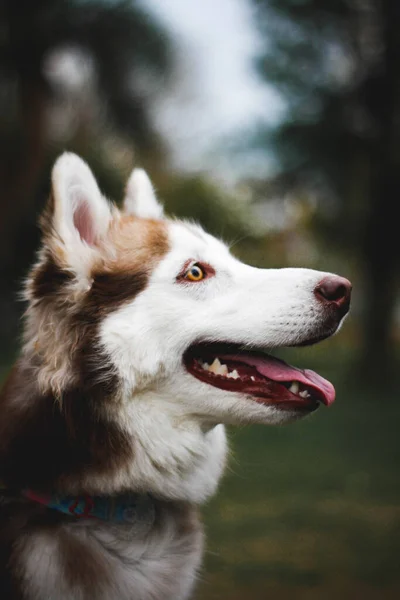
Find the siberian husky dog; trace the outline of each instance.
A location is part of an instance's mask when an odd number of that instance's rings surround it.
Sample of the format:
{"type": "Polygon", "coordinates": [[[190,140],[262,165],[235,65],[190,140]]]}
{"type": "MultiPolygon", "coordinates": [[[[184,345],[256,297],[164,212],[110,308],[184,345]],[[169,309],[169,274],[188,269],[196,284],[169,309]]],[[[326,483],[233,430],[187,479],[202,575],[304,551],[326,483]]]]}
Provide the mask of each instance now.
{"type": "Polygon", "coordinates": [[[351,286],[347,278],[307,269],[260,269],[247,266],[232,256],[225,245],[192,223],[165,218],[145,172],[136,168],[130,177],[122,210],[109,203],[102,195],[88,166],[74,154],[63,154],[53,168],[51,197],[41,220],[43,239],[37,262],[26,281],[25,294],[27,301],[23,349],[0,395],[0,598],[17,600],[183,600],[190,596],[202,556],[203,534],[197,514],[199,506],[215,492],[225,466],[227,450],[224,424],[280,424],[292,421],[334,401],[334,386],[311,370],[299,370],[268,354],[272,349],[316,343],[336,332],[349,308],[351,286]]]}

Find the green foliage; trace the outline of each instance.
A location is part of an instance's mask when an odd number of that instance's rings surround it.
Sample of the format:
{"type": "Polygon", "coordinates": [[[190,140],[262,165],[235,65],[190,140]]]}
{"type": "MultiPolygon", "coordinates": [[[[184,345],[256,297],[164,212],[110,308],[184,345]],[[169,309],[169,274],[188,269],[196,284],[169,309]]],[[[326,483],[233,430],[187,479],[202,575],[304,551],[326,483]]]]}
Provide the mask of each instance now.
{"type": "Polygon", "coordinates": [[[318,2],[313,0],[293,1],[256,0],[257,23],[268,41],[265,52],[258,62],[258,69],[263,78],[277,86],[287,103],[288,111],[283,123],[272,132],[260,132],[258,142],[262,145],[268,142],[278,154],[283,169],[290,172],[300,172],[304,175],[322,177],[339,195],[343,190],[342,186],[347,164],[346,159],[354,152],[352,146],[363,132],[357,131],[351,121],[351,112],[358,109],[360,100],[354,92],[355,81],[345,70],[363,69],[358,43],[357,19],[361,17],[356,8],[346,1],[318,2]]]}
{"type": "Polygon", "coordinates": [[[234,242],[238,239],[252,235],[251,224],[248,220],[248,214],[243,206],[234,195],[224,191],[221,187],[213,184],[203,176],[195,177],[177,177],[167,178],[164,182],[164,186],[159,187],[160,195],[165,202],[167,211],[178,217],[189,219],[198,222],[209,232],[229,242],[234,242]]]}

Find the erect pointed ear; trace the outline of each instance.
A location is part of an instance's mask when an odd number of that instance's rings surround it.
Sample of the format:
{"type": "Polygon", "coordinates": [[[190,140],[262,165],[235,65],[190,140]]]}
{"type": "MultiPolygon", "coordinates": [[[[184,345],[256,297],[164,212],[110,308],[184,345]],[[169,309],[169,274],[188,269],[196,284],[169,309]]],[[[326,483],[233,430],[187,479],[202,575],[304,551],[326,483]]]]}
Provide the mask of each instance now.
{"type": "Polygon", "coordinates": [[[146,172],[142,169],[136,167],[132,172],[128,180],[123,207],[125,212],[142,218],[159,219],[163,218],[163,208],[157,199],[151,182],[146,172]]]}
{"type": "Polygon", "coordinates": [[[42,222],[45,238],[45,243],[53,250],[64,265],[70,268],[77,274],[88,275],[91,266],[98,252],[101,241],[108,229],[111,218],[110,206],[105,198],[101,194],[93,174],[85,162],[76,155],[71,153],[64,153],[56,162],[52,172],[52,191],[49,203],[42,222]]]}

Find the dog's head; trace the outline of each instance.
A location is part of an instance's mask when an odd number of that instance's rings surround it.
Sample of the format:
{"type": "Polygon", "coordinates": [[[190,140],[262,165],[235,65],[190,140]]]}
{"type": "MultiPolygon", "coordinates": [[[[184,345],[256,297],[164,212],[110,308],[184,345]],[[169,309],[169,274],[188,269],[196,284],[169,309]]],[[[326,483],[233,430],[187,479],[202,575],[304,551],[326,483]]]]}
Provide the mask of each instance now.
{"type": "Polygon", "coordinates": [[[146,173],[135,169],[128,182],[122,212],[109,204],[101,194],[88,166],[73,154],[64,154],[54,166],[52,195],[43,220],[44,243],[39,262],[28,283],[27,292],[33,318],[28,318],[27,344],[43,358],[39,376],[44,387],[49,386],[59,393],[76,377],[74,355],[86,335],[85,354],[90,356],[91,368],[104,378],[103,359],[118,381],[124,396],[133,400],[150,394],[180,406],[183,413],[187,411],[208,423],[257,421],[266,423],[287,420],[315,409],[319,403],[330,404],[334,398],[333,386],[314,373],[293,368],[267,354],[271,349],[315,343],[333,334],[339,327],[349,307],[351,285],[345,278],[307,269],[260,269],[247,266],[232,256],[224,244],[193,224],[165,218],[146,173]]]}
{"type": "Polygon", "coordinates": [[[165,218],[145,172],[135,169],[127,184],[125,201],[121,211],[106,201],[87,165],[75,155],[63,154],[53,169],[51,198],[42,219],[43,243],[38,262],[27,281],[26,294],[29,304],[26,322],[24,354],[34,369],[42,393],[57,398],[61,407],[71,390],[77,390],[84,397],[66,418],[73,420],[90,397],[91,408],[123,431],[128,443],[135,438],[136,456],[150,457],[144,472],[154,467],[160,475],[160,489],[165,485],[165,473],[173,465],[182,471],[186,458],[199,462],[199,449],[193,439],[213,433],[219,423],[282,423],[313,411],[320,403],[328,405],[335,399],[332,385],[311,371],[297,369],[267,354],[272,349],[318,342],[336,332],[349,308],[350,283],[342,277],[306,269],[260,269],[247,266],[232,256],[224,244],[191,223],[165,218]]]}

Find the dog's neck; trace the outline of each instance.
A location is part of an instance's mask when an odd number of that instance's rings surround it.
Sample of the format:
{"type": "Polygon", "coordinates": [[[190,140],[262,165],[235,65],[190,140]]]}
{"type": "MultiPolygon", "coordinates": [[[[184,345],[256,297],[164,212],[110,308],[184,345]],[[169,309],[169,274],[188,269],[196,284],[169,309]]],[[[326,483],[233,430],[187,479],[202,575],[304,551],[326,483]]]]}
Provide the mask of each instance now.
{"type": "Polygon", "coordinates": [[[106,406],[101,395],[111,391],[107,383],[87,389],[84,394],[77,388],[71,388],[64,393],[60,404],[52,393],[45,394],[40,391],[33,377],[31,365],[20,361],[14,369],[2,393],[1,400],[3,419],[0,423],[0,475],[10,487],[18,489],[30,488],[40,492],[45,490],[68,495],[115,496],[127,490],[133,493],[146,493],[171,501],[183,501],[199,504],[211,496],[215,491],[224,468],[226,452],[226,440],[223,425],[218,425],[205,433],[201,423],[192,415],[183,415],[179,402],[173,402],[154,394],[109,398],[106,406]]]}
{"type": "Polygon", "coordinates": [[[165,500],[182,501],[200,504],[214,494],[225,466],[227,449],[225,429],[223,425],[203,428],[203,423],[192,416],[182,414],[179,402],[167,401],[164,397],[148,394],[128,396],[121,404],[119,410],[112,415],[133,440],[134,456],[119,469],[104,476],[100,475],[90,482],[103,493],[112,494],[121,487],[134,491],[145,491],[165,500]]]}

